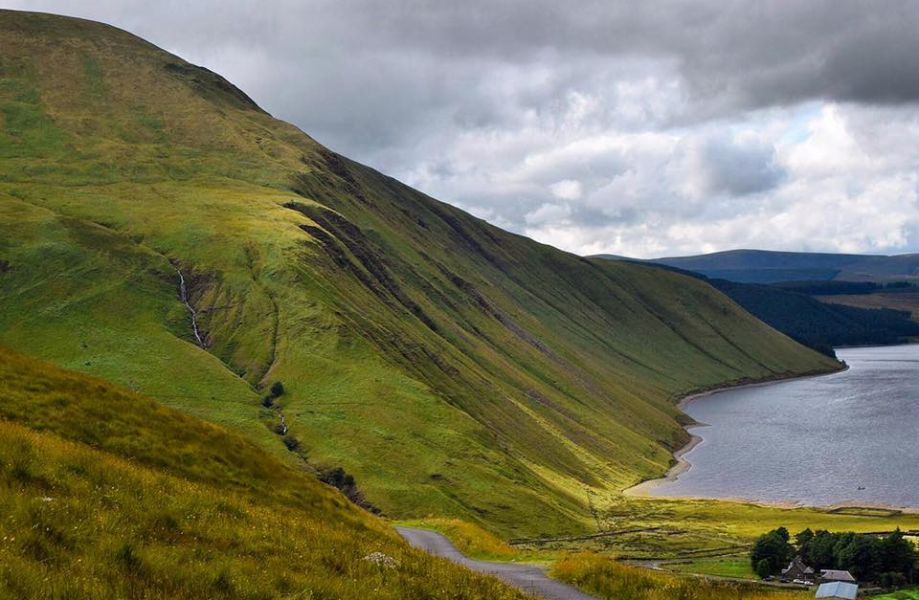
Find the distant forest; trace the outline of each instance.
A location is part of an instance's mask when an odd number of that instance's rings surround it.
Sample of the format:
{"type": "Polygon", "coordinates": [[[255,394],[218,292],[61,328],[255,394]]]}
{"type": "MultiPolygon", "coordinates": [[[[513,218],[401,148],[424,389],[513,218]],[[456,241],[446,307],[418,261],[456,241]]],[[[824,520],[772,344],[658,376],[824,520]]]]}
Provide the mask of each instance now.
{"type": "Polygon", "coordinates": [[[909,312],[883,308],[863,308],[821,302],[812,296],[870,294],[880,292],[916,292],[919,287],[912,282],[898,281],[885,283],[850,281],[821,281],[813,280],[772,283],[745,283],[710,277],[700,273],[665,264],[643,262],[644,265],[705,280],[756,317],[795,340],[826,355],[835,357],[834,347],[845,346],[889,345],[909,342],[911,338],[919,338],[919,322],[913,321],[909,312]]]}
{"type": "MultiPolygon", "coordinates": [[[[800,291],[790,291],[787,284],[779,286],[739,283],[716,279],[709,282],[758,318],[792,338],[827,355],[834,355],[833,346],[878,345],[902,343],[913,337],[919,336],[919,324],[911,320],[908,312],[889,309],[870,309],[823,303],[800,291]]],[[[813,292],[814,284],[809,284],[813,287],[800,286],[798,290],[807,289],[809,293],[827,294],[827,291],[813,292]]],[[[835,293],[871,293],[847,291],[835,293]]]]}
{"type": "Polygon", "coordinates": [[[771,286],[790,291],[811,295],[863,295],[882,291],[886,293],[901,292],[913,292],[919,290],[918,287],[907,281],[899,281],[884,283],[857,281],[791,281],[771,284],[771,286]]]}

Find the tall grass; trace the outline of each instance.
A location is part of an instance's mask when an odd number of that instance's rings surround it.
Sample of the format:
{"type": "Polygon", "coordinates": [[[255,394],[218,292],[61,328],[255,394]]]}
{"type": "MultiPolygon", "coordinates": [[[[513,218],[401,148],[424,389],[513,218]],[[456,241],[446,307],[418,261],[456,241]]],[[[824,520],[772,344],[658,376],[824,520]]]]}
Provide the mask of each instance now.
{"type": "Polygon", "coordinates": [[[431,517],[424,519],[405,521],[404,525],[415,526],[435,530],[447,536],[456,547],[465,555],[473,558],[487,560],[504,560],[519,559],[523,554],[496,536],[477,525],[460,519],[431,517]]]}
{"type": "Polygon", "coordinates": [[[811,597],[809,592],[792,592],[781,590],[770,590],[754,584],[714,581],[691,577],[683,577],[622,564],[608,558],[593,554],[582,553],[568,556],[558,561],[552,568],[553,576],[601,598],[611,600],[801,600],[811,597]]]}
{"type": "Polygon", "coordinates": [[[264,451],[240,435],[161,406],[148,399],[118,390],[99,380],[61,370],[4,350],[0,354],[0,597],[21,598],[355,598],[451,598],[508,599],[524,597],[500,583],[409,548],[384,523],[351,505],[336,491],[319,483],[310,473],[295,468],[264,451]],[[393,557],[397,566],[390,568],[364,559],[374,551],[393,557]]]}
{"type": "Polygon", "coordinates": [[[74,443],[68,442],[5,421],[0,424],[0,597],[21,598],[311,598],[315,599],[418,598],[451,598],[508,599],[524,597],[493,580],[410,549],[377,526],[345,518],[331,503],[310,512],[170,476],[74,443]],[[396,560],[396,568],[383,567],[364,559],[370,552],[383,552],[396,560]]]}

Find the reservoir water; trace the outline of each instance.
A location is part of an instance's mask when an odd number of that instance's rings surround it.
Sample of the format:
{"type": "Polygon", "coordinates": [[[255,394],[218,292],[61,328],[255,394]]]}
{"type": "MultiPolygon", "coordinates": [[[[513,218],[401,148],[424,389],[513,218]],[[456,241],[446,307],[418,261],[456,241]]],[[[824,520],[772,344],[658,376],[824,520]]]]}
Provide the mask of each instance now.
{"type": "Polygon", "coordinates": [[[919,507],[919,345],[841,349],[837,353],[851,368],[835,374],[719,392],[690,402],[684,410],[703,426],[689,428],[703,440],[682,457],[691,465],[674,479],[649,485],[647,492],[655,496],[683,496],[717,498],[741,498],[756,501],[821,506],[840,504],[919,507]]]}

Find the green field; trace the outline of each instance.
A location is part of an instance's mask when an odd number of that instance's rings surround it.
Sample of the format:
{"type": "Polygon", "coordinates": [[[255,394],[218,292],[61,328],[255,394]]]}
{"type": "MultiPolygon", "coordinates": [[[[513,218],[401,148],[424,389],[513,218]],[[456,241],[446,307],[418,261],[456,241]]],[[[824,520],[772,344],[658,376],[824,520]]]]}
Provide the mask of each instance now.
{"type": "Polygon", "coordinates": [[[871,597],[876,600],[919,600],[919,587],[913,588],[900,590],[891,593],[874,596],[871,597]]]}
{"type": "Polygon", "coordinates": [[[668,600],[677,599],[700,600],[803,600],[813,597],[812,592],[770,588],[748,582],[734,582],[716,581],[695,577],[682,577],[662,571],[639,568],[621,564],[607,558],[586,554],[575,554],[563,558],[554,565],[552,571],[553,575],[605,600],[668,600]]]}
{"type": "Polygon", "coordinates": [[[748,579],[756,579],[755,574],[752,569],[748,557],[700,559],[686,562],[667,564],[666,569],[681,573],[686,573],[748,579]]]}

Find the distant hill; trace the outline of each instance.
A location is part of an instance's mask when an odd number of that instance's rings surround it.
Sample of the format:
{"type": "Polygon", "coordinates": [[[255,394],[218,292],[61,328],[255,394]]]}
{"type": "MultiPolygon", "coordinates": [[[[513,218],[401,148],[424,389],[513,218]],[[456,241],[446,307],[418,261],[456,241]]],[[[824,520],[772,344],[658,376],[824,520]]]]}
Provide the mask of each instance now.
{"type": "MultiPolygon", "coordinates": [[[[915,319],[912,314],[919,304],[919,288],[899,282],[888,284],[869,282],[823,281],[806,281],[772,284],[745,283],[714,278],[668,265],[649,262],[664,271],[683,273],[706,281],[761,320],[799,342],[829,356],[835,356],[834,346],[885,345],[906,343],[919,338],[919,319],[915,319]]],[[[610,258],[627,261],[631,259],[610,258]]]]}
{"type": "MultiPolygon", "coordinates": [[[[647,261],[671,266],[703,274],[709,277],[749,283],[769,283],[793,281],[822,281],[835,280],[858,281],[878,281],[919,279],[919,254],[895,255],[891,256],[746,250],[741,249],[694,256],[657,258],[647,261]]],[[[602,255],[611,259],[613,255],[602,255]]]]}

